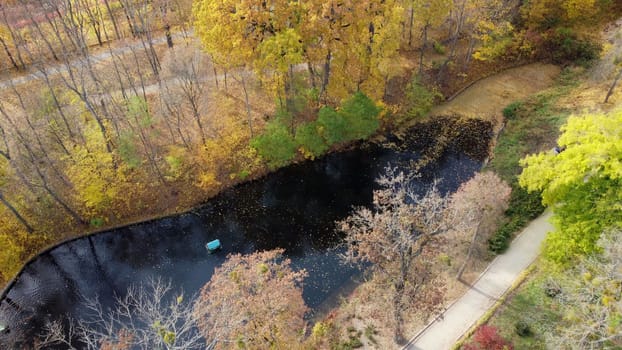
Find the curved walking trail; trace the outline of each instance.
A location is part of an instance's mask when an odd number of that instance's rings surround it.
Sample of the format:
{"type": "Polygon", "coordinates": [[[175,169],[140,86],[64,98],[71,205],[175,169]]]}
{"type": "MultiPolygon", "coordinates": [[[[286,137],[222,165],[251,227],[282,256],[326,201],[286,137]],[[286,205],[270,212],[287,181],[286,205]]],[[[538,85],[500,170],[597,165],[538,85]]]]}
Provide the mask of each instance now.
{"type": "MultiPolygon", "coordinates": [[[[552,226],[548,221],[551,212],[546,212],[528,225],[512,243],[506,253],[496,257],[466,292],[456,300],[438,317],[417,333],[403,349],[410,350],[443,350],[450,349],[494,304],[513,284],[519,276],[538,256],[541,244],[547,233],[552,230],[552,226]]],[[[495,120],[501,115],[502,109],[510,103],[524,98],[545,89],[551,85],[560,72],[560,67],[550,64],[535,63],[510,69],[481,80],[461,93],[454,99],[433,109],[430,115],[442,115],[447,114],[495,120]]]]}
{"type": "Polygon", "coordinates": [[[443,350],[450,349],[486,312],[513,284],[514,282],[525,269],[534,262],[540,251],[540,246],[547,233],[553,229],[549,221],[551,213],[547,211],[529,224],[513,242],[505,253],[496,257],[465,294],[449,306],[445,312],[430,323],[413,338],[403,349],[410,350],[443,350]]]}

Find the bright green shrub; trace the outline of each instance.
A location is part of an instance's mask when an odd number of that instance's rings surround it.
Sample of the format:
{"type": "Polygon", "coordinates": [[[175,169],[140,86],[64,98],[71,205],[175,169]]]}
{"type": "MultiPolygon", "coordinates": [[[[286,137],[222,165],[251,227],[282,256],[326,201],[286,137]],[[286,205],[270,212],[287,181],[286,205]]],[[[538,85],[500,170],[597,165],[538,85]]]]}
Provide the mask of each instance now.
{"type": "Polygon", "coordinates": [[[320,109],[317,120],[318,124],[322,129],[322,134],[328,145],[347,141],[348,127],[348,123],[342,115],[338,113],[331,107],[326,106],[320,109]]]}
{"type": "Polygon", "coordinates": [[[419,118],[426,115],[434,105],[435,101],[439,96],[438,92],[430,90],[423,85],[416,76],[407,87],[406,90],[406,96],[404,105],[402,109],[403,118],[408,119],[419,118]]]}
{"type": "Polygon", "coordinates": [[[307,158],[313,159],[323,154],[329,147],[326,143],[320,132],[322,128],[318,122],[314,121],[314,122],[305,123],[298,126],[296,130],[295,140],[298,145],[301,152],[307,158]]]}
{"type": "Polygon", "coordinates": [[[342,115],[348,125],[346,135],[348,140],[355,140],[367,138],[375,132],[379,126],[378,116],[381,110],[371,99],[361,92],[357,92],[351,97],[344,101],[338,113],[342,115]]]}
{"type": "Polygon", "coordinates": [[[274,169],[275,168],[286,165],[294,158],[296,151],[296,144],[293,137],[286,126],[276,120],[267,125],[263,133],[253,138],[250,143],[251,147],[255,148],[260,156],[267,162],[269,167],[274,169]]]}

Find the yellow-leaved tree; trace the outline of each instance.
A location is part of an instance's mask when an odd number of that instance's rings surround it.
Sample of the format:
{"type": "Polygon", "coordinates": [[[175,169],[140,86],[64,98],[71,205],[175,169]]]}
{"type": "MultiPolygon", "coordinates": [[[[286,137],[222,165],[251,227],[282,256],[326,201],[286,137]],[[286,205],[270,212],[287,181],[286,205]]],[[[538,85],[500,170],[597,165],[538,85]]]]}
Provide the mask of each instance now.
{"type": "Polygon", "coordinates": [[[120,191],[125,178],[123,163],[115,164],[114,155],[106,150],[106,142],[100,130],[94,121],[87,121],[83,127],[83,134],[86,144],[75,144],[71,150],[71,154],[65,157],[65,172],[75,191],[75,202],[80,203],[86,216],[93,219],[109,215],[115,201],[119,199],[120,191]]]}
{"type": "Polygon", "coordinates": [[[558,142],[561,152],[544,152],[527,157],[521,161],[524,169],[520,177],[520,185],[530,190],[541,190],[543,203],[553,209],[553,220],[556,230],[547,236],[545,249],[547,256],[554,261],[561,263],[567,263],[578,257],[595,252],[598,248],[597,243],[602,233],[608,229],[622,226],[622,109],[606,114],[597,113],[571,117],[562,129],[563,133],[558,142]]]}
{"type": "Polygon", "coordinates": [[[411,0],[412,4],[408,44],[411,45],[412,41],[412,32],[414,23],[417,23],[421,28],[422,43],[421,45],[419,63],[419,74],[421,74],[423,70],[423,60],[426,47],[428,43],[428,30],[439,25],[446,20],[449,14],[453,9],[455,3],[451,0],[411,0]]]}
{"type": "Polygon", "coordinates": [[[281,0],[224,0],[220,1],[200,0],[194,3],[193,11],[195,18],[195,29],[205,49],[212,57],[215,63],[228,68],[244,66],[255,61],[259,55],[259,47],[264,40],[289,27],[295,19],[295,12],[296,4],[281,0]]]}
{"type": "Polygon", "coordinates": [[[393,65],[396,61],[400,42],[401,21],[404,9],[399,2],[392,0],[368,0],[362,1],[347,0],[326,2],[311,1],[304,4],[304,15],[300,25],[308,61],[311,65],[321,65],[317,68],[321,73],[320,96],[329,97],[334,101],[339,101],[360,90],[373,99],[377,100],[383,96],[385,83],[395,70],[393,65]]]}
{"type": "Polygon", "coordinates": [[[239,116],[234,113],[230,113],[222,116],[218,139],[211,138],[206,140],[205,144],[201,145],[194,154],[193,163],[196,167],[196,178],[194,182],[195,186],[207,192],[213,192],[219,189],[222,184],[230,181],[243,180],[260,168],[260,159],[257,155],[256,150],[249,146],[249,135],[246,131],[246,128],[241,125],[239,116]]]}
{"type": "Polygon", "coordinates": [[[551,27],[559,25],[564,26],[587,24],[595,19],[595,15],[600,11],[607,8],[611,3],[607,1],[587,0],[530,0],[520,9],[523,13],[523,17],[526,21],[527,27],[532,28],[538,27],[541,29],[547,29],[551,27]]]}
{"type": "Polygon", "coordinates": [[[205,49],[213,58],[215,63],[225,67],[254,67],[264,71],[273,70],[274,85],[282,90],[288,87],[282,80],[293,73],[292,66],[307,61],[311,85],[317,88],[322,101],[338,102],[360,89],[373,99],[381,99],[387,81],[393,72],[400,43],[401,20],[404,14],[402,5],[396,0],[362,0],[292,2],[285,0],[260,1],[256,0],[235,1],[231,0],[220,1],[198,0],[194,5],[195,27],[205,49]],[[315,82],[319,76],[320,83],[315,82]]]}

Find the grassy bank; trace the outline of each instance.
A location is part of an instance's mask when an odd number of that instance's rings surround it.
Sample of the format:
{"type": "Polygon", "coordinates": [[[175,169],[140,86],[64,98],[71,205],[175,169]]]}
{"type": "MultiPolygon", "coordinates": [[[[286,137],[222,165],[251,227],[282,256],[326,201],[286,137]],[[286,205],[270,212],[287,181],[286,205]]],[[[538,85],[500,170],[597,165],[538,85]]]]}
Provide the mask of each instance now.
{"type": "Polygon", "coordinates": [[[522,284],[509,299],[493,316],[487,323],[497,328],[502,336],[513,344],[515,349],[530,349],[535,350],[546,349],[546,335],[562,317],[561,306],[556,298],[550,296],[552,286],[551,279],[551,270],[537,262],[537,266],[529,277],[528,281],[522,284]]]}
{"type": "Polygon", "coordinates": [[[539,193],[529,193],[518,185],[518,176],[521,171],[519,160],[529,154],[554,149],[559,133],[559,128],[565,122],[571,111],[559,105],[558,101],[569,94],[578,87],[583,74],[583,69],[577,68],[565,68],[552,87],[542,92],[521,101],[515,101],[504,108],[503,112],[505,124],[498,138],[492,159],[486,168],[495,172],[503,179],[511,185],[512,191],[509,208],[506,212],[505,222],[499,229],[489,242],[489,249],[497,254],[505,251],[514,235],[530,221],[538,216],[543,212],[544,208],[541,204],[539,193]]]}

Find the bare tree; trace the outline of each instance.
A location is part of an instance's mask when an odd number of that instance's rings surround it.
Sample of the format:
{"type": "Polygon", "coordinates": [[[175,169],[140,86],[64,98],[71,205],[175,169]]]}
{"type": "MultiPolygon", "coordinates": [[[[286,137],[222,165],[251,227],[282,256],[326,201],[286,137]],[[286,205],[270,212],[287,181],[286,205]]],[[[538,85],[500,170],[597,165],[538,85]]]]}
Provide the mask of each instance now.
{"type": "Polygon", "coordinates": [[[283,249],[271,250],[243,256],[239,254],[229,256],[227,261],[216,270],[210,282],[203,288],[195,309],[198,324],[202,334],[218,342],[218,348],[229,348],[236,343],[240,348],[259,349],[282,349],[299,347],[304,323],[304,315],[307,310],[302,297],[301,283],[306,274],[304,270],[295,272],[290,268],[290,260],[282,257],[283,249]]]}
{"type": "MultiPolygon", "coordinates": [[[[193,45],[184,47],[180,46],[169,52],[164,61],[162,76],[162,96],[169,112],[177,116],[178,124],[180,128],[180,119],[183,119],[183,115],[191,115],[198,128],[202,144],[206,143],[206,129],[209,129],[212,138],[216,136],[208,124],[203,120],[206,112],[207,104],[207,85],[205,80],[207,75],[205,70],[207,61],[205,55],[193,45]]],[[[179,134],[184,141],[185,139],[180,130],[179,134]]]]}
{"type": "Polygon", "coordinates": [[[27,231],[29,233],[35,232],[34,231],[34,229],[24,217],[20,213],[5,197],[1,189],[0,192],[0,201],[5,207],[11,211],[11,212],[15,217],[24,227],[27,231]]]}
{"type": "Polygon", "coordinates": [[[558,327],[547,332],[547,342],[551,349],[617,349],[622,347],[622,329],[619,324],[622,313],[622,260],[622,232],[618,229],[611,233],[606,233],[599,243],[602,250],[602,254],[590,256],[566,273],[557,281],[560,293],[556,297],[561,304],[560,310],[564,310],[565,314],[558,327]]]}
{"type": "MultiPolygon", "coordinates": [[[[109,2],[111,0],[103,0],[104,5],[105,5],[108,16],[110,19],[112,23],[116,39],[118,40],[122,38],[121,37],[118,26],[116,18],[112,9],[109,2]]],[[[104,28],[105,30],[105,25],[104,28]]]]}
{"type": "Polygon", "coordinates": [[[612,83],[609,88],[603,103],[607,103],[609,99],[613,93],[619,81],[622,76],[622,58],[618,57],[616,57],[613,62],[614,66],[614,67],[618,67],[619,69],[612,83]]]}
{"type": "Polygon", "coordinates": [[[373,269],[386,279],[392,288],[393,298],[394,335],[396,342],[400,343],[404,341],[402,330],[403,322],[403,310],[407,299],[416,304],[421,311],[431,311],[438,306],[441,296],[441,286],[431,272],[429,263],[435,253],[434,246],[439,236],[447,231],[451,222],[448,209],[448,199],[441,196],[435,184],[422,196],[417,196],[409,183],[408,177],[402,172],[398,173],[395,168],[387,167],[386,172],[377,181],[381,188],[373,193],[373,209],[359,208],[345,220],[338,222],[338,229],[346,234],[345,241],[347,249],[343,259],[348,262],[362,264],[371,263],[373,269]],[[426,286],[432,287],[433,291],[426,290],[426,286]]]}
{"type": "Polygon", "coordinates": [[[163,27],[168,48],[171,49],[174,45],[172,36],[171,31],[171,26],[169,18],[169,13],[173,8],[171,0],[154,0],[153,3],[153,7],[157,9],[158,17],[159,17],[163,27]]]}
{"type": "Polygon", "coordinates": [[[185,301],[183,293],[178,294],[174,292],[170,282],[165,283],[158,279],[154,279],[145,286],[130,288],[126,296],[116,300],[116,305],[111,309],[106,309],[96,300],[85,300],[85,307],[91,312],[87,320],[70,322],[69,326],[65,326],[59,321],[48,324],[40,342],[37,348],[42,349],[54,345],[63,345],[72,349],[98,350],[103,349],[141,349],[148,350],[157,349],[176,350],[209,349],[213,346],[205,343],[205,339],[198,331],[193,313],[193,297],[185,301]],[[74,345],[79,342],[80,346],[74,345]]]}
{"type": "Polygon", "coordinates": [[[495,174],[491,172],[476,173],[473,178],[459,187],[459,188],[451,197],[450,207],[453,212],[456,219],[454,229],[463,233],[471,233],[471,238],[466,257],[457,274],[457,279],[461,280],[463,274],[467,264],[475,252],[479,251],[481,253],[482,247],[496,227],[503,212],[507,209],[511,188],[495,174]]]}

